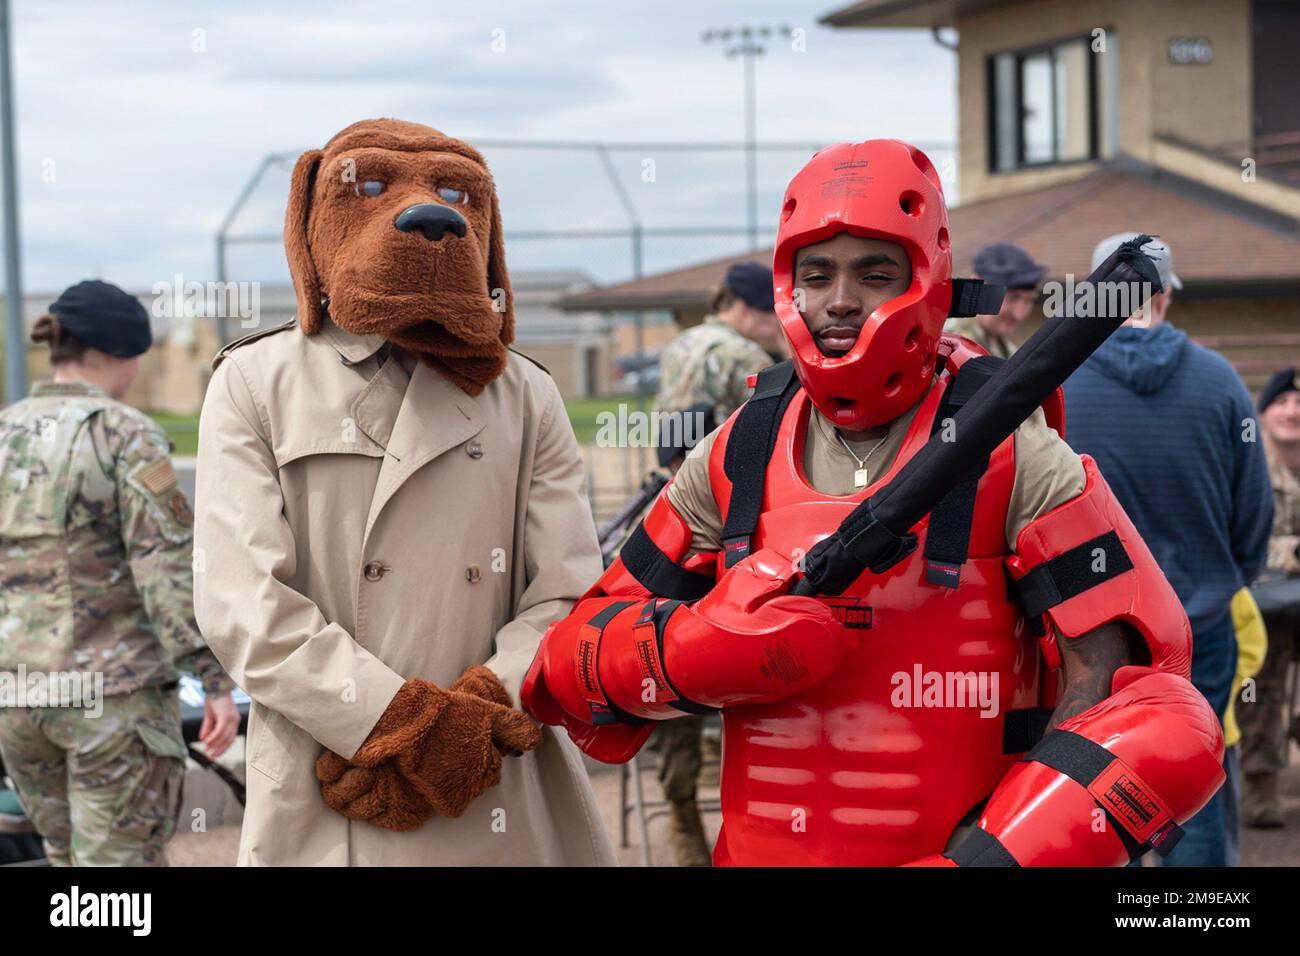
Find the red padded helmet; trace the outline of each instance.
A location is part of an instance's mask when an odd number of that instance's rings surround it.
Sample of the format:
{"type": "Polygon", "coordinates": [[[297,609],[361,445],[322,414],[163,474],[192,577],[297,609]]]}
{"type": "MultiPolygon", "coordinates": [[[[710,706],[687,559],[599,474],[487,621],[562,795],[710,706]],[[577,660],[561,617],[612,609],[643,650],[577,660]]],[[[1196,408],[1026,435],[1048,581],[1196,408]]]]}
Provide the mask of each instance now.
{"type": "Polygon", "coordinates": [[[840,144],[820,150],[794,178],[785,192],[774,258],[775,308],[790,344],[797,373],[812,402],[835,426],[860,431],[886,422],[905,412],[922,397],[934,372],[939,338],[951,304],[952,272],[948,218],[938,174],[929,158],[918,148],[897,140],[871,140],[856,144],[840,144]],[[878,307],[866,318],[853,348],[843,357],[823,355],[792,301],[796,251],[842,232],[896,242],[905,249],[911,261],[912,282],[908,290],[878,307]]]}

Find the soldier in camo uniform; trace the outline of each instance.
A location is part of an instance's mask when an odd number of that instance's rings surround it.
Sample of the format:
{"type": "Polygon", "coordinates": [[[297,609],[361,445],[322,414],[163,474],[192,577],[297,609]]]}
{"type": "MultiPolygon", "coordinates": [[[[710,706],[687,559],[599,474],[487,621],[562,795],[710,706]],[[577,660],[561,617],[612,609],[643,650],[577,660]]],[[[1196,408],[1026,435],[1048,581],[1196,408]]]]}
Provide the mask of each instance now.
{"type": "MultiPolygon", "coordinates": [[[[751,390],[746,379],[784,356],[784,339],[775,312],[771,270],[757,262],[732,265],[711,303],[711,314],[699,325],[685,330],[664,349],[660,359],[661,383],[656,402],[657,412],[686,412],[712,404],[715,422],[720,426],[748,397],[751,390]]],[[[661,758],[659,777],[671,810],[670,840],[679,866],[709,866],[711,856],[696,803],[697,783],[702,762],[701,737],[704,717],[690,716],[666,722],[656,730],[661,758]]],[[[681,464],[679,457],[670,467],[681,464]]]]}
{"type": "Polygon", "coordinates": [[[972,340],[996,357],[1009,358],[1017,349],[1010,339],[1036,308],[1048,267],[1035,261],[1026,251],[1013,243],[997,242],[982,247],[975,254],[972,265],[976,277],[987,282],[1004,286],[1006,291],[999,314],[949,318],[943,331],[956,333],[972,340]]]}
{"type": "Polygon", "coordinates": [[[711,301],[711,314],[700,324],[685,330],[663,349],[660,358],[660,386],[656,400],[656,410],[663,412],[683,411],[701,402],[712,402],[719,425],[746,400],[750,392],[746,377],[784,357],[784,342],[772,304],[771,270],[757,263],[749,262],[732,266],[711,301]]]}
{"type": "Polygon", "coordinates": [[[120,402],[152,340],[147,315],[138,301],[114,286],[93,280],[69,288],[36,324],[31,338],[50,344],[55,381],[38,385],[30,397],[0,411],[0,751],[20,798],[54,865],[165,865],[164,846],[175,830],[186,752],[180,725],[177,668],[191,671],[203,681],[207,699],[201,740],[214,757],[232,743],[240,721],[230,695],[233,685],[200,637],[192,612],[191,509],[171,464],[167,436],[150,418],[120,402]]]}
{"type": "MultiPolygon", "coordinates": [[[[1268,646],[1263,666],[1255,678],[1255,699],[1236,705],[1242,736],[1241,765],[1245,778],[1243,801],[1247,826],[1269,829],[1284,827],[1286,821],[1279,791],[1279,774],[1286,766],[1290,739],[1300,740],[1300,720],[1292,714],[1287,692],[1287,674],[1300,640],[1291,614],[1268,622],[1268,646]]],[[[1300,368],[1290,367],[1277,372],[1262,389],[1258,406],[1274,501],[1274,518],[1269,542],[1268,577],[1289,578],[1300,576],[1300,368]]]]}

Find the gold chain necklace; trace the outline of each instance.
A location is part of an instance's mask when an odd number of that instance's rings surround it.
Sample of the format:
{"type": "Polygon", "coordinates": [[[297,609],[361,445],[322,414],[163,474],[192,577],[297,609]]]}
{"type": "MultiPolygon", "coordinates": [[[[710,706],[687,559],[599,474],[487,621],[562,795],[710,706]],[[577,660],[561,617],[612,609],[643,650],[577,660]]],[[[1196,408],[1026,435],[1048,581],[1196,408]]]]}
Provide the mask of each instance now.
{"type": "Polygon", "coordinates": [[[860,489],[867,487],[867,476],[866,463],[888,438],[888,434],[882,437],[867,453],[865,457],[859,458],[852,449],[839,431],[835,429],[835,434],[840,443],[849,454],[857,463],[858,467],[854,474],[854,487],[860,489]]]}

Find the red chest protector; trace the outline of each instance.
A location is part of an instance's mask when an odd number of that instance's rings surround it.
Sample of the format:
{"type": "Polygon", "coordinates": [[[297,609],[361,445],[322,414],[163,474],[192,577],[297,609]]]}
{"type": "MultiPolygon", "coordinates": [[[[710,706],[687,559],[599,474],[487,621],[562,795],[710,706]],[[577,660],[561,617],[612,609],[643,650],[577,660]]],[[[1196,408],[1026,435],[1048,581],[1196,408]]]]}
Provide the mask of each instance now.
{"type": "MultiPolygon", "coordinates": [[[[718,864],[897,865],[944,849],[956,826],[967,820],[1029,746],[1056,695],[1056,672],[1046,670],[1035,638],[1007,591],[1005,523],[1015,470],[1013,439],[997,447],[967,507],[969,553],[961,566],[959,588],[927,581],[926,540],[939,509],[916,527],[918,549],[884,574],[865,574],[840,597],[824,597],[857,645],[836,675],[800,694],[773,705],[725,709],[722,784],[724,827],[714,858],[718,864]]],[[[750,545],[796,557],[833,532],[845,516],[897,472],[929,438],[954,370],[981,353],[964,340],[945,336],[946,369],[922,402],[895,461],[877,483],[849,497],[822,495],[808,483],[801,464],[812,405],[800,389],[781,415],[763,484],[761,507],[750,545]]],[[[724,465],[727,443],[737,419],[734,415],[715,442],[710,461],[710,481],[725,518],[734,503],[724,465]]],[[[1062,407],[1059,397],[1046,407],[1049,423],[1061,431],[1062,407]]],[[[941,580],[956,569],[931,566],[930,578],[941,580]]]]}

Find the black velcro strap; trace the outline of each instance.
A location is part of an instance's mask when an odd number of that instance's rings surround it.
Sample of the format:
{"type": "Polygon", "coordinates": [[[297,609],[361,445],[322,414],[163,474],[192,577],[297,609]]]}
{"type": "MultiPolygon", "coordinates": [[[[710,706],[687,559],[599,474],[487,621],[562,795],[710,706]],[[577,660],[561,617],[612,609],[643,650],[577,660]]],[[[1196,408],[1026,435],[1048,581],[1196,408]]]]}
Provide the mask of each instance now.
{"type": "MultiPolygon", "coordinates": [[[[970,535],[979,483],[988,466],[989,458],[985,459],[970,470],[965,477],[949,491],[931,513],[924,552],[926,582],[955,589],[960,584],[960,569],[968,558],[970,535]]],[[[931,435],[940,433],[957,409],[966,403],[993,374],[1005,360],[991,356],[978,356],[967,361],[959,367],[948,383],[932,424],[931,435]]]]}
{"type": "MultiPolygon", "coordinates": [[[[1023,759],[1040,763],[1069,777],[1084,788],[1088,788],[1119,759],[1103,746],[1074,732],[1057,729],[1042,739],[1023,759]]],[[[1131,860],[1136,860],[1152,848],[1165,857],[1182,837],[1182,830],[1172,818],[1157,829],[1147,841],[1141,843],[1130,833],[1127,825],[1117,817],[1113,809],[1098,799],[1097,804],[1106,814],[1113,830],[1123,844],[1131,860]]],[[[1130,809],[1135,818],[1145,822],[1152,817],[1151,810],[1127,794],[1122,788],[1113,787],[1107,792],[1130,809]]]]}
{"type": "MultiPolygon", "coordinates": [[[[634,725],[646,723],[646,720],[627,713],[609,700],[603,689],[597,686],[604,701],[604,706],[599,706],[589,703],[593,726],[602,726],[617,723],[634,725]]],[[[634,599],[612,603],[603,608],[587,621],[587,625],[596,628],[600,633],[602,638],[606,627],[618,614],[637,603],[634,599]]],[[[590,665],[590,674],[598,682],[598,660],[591,660],[590,665]]]]}
{"type": "Polygon", "coordinates": [[[685,713],[698,714],[707,714],[716,713],[718,709],[694,702],[681,693],[670,677],[664,651],[664,640],[666,627],[669,619],[685,602],[670,600],[656,603],[651,618],[653,622],[659,659],[665,681],[677,699],[670,706],[685,713]]]}
{"type": "Polygon", "coordinates": [[[722,533],[725,566],[730,567],[749,555],[751,538],[757,526],[762,503],[767,466],[773,452],[780,423],[789,403],[800,387],[792,362],[785,361],[758,372],[754,392],[742,407],[730,430],[724,457],[724,473],[732,484],[726,519],[722,533]]]}
{"type": "Polygon", "coordinates": [[[1005,293],[1005,286],[985,282],[979,279],[953,278],[952,283],[952,296],[949,317],[970,317],[978,315],[995,315],[1000,311],[1005,293]]]}
{"type": "Polygon", "coordinates": [[[793,593],[807,595],[818,594],[841,595],[867,568],[880,575],[916,550],[917,534],[896,535],[873,517],[870,498],[861,503],[843,520],[835,533],[815,544],[804,557],[803,579],[796,586],[793,593]]]}
{"type": "Polygon", "coordinates": [[[1018,867],[1019,864],[997,837],[976,826],[958,846],[943,855],[961,867],[1018,867]]]}
{"type": "Polygon", "coordinates": [[[588,625],[596,628],[603,633],[604,629],[615,616],[636,602],[635,600],[629,600],[611,603],[604,608],[587,621],[588,625]]]}
{"type": "Polygon", "coordinates": [[[698,600],[710,591],[716,582],[713,577],[683,568],[671,559],[658,547],[645,530],[642,521],[620,551],[620,558],[630,574],[644,587],[653,594],[669,598],[686,601],[698,600]]]}
{"type": "Polygon", "coordinates": [[[1058,730],[1042,740],[1024,759],[1041,763],[1067,776],[1086,787],[1116,759],[1115,755],[1104,747],[1072,731],[1058,730]]]}
{"type": "Polygon", "coordinates": [[[1049,723],[1053,710],[1042,708],[1025,708],[1006,712],[1004,718],[1002,753],[1007,754],[1025,753],[1035,746],[1043,737],[1049,723]]]}
{"type": "Polygon", "coordinates": [[[1072,548],[1038,566],[1014,583],[1014,593],[1026,616],[1031,619],[1036,618],[1047,610],[1119,575],[1133,569],[1133,564],[1116,532],[1112,530],[1072,548]],[[1099,557],[1103,561],[1101,570],[1095,569],[1099,557]]]}

